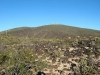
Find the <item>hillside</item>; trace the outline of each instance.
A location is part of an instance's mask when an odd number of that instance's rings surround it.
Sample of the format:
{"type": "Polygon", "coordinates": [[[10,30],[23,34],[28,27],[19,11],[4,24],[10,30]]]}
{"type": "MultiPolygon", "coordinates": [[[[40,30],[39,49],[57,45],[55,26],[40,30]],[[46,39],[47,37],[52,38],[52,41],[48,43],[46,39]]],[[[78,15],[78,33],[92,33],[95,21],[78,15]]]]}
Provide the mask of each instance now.
{"type": "MultiPolygon", "coordinates": [[[[44,39],[27,38],[23,37],[7,36],[0,36],[0,75],[100,75],[100,38],[98,37],[92,38],[94,37],[87,38],[83,38],[77,37],[73,39],[69,39],[69,38],[65,40],[65,39],[44,39]]],[[[26,27],[25,29],[27,29],[26,27]]]]}
{"type": "MultiPolygon", "coordinates": [[[[48,25],[37,27],[32,27],[34,28],[29,27],[25,27],[15,28],[7,31],[7,34],[11,35],[16,36],[24,37],[25,36],[39,38],[59,38],[57,39],[61,38],[65,38],[71,36],[71,37],[80,36],[87,36],[85,37],[92,36],[100,36],[100,31],[89,29],[82,28],[74,27],[63,25],[58,24],[56,25],[48,25]]],[[[6,32],[5,31],[0,33],[2,33],[2,35],[5,35],[6,32]]]]}
{"type": "Polygon", "coordinates": [[[24,27],[16,28],[1,32],[0,35],[0,75],[100,75],[100,31],[88,29],[86,29],[74,27],[62,25],[44,25],[46,26],[34,27],[24,27]],[[59,39],[61,38],[67,38],[65,39],[59,39]],[[70,37],[67,36],[72,36],[70,37]],[[94,36],[92,37],[89,36],[94,36]],[[49,39],[46,38],[51,38],[49,39]],[[54,38],[59,38],[57,39],[54,38]]]}

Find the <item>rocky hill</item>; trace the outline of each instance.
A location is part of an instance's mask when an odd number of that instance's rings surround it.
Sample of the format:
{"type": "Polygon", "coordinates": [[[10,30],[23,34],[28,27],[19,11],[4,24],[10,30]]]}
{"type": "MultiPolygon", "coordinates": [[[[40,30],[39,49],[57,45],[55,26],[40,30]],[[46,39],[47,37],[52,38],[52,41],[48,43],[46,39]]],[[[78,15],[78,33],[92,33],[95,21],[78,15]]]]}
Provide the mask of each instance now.
{"type": "Polygon", "coordinates": [[[67,26],[63,25],[45,25],[47,26],[36,27],[32,28],[28,27],[15,28],[15,29],[8,30],[0,33],[0,75],[100,75],[100,31],[95,30],[87,29],[80,28],[67,26]],[[62,38],[66,38],[67,39],[62,39],[62,38]]]}
{"type": "MultiPolygon", "coordinates": [[[[46,25],[38,27],[25,27],[15,28],[7,31],[7,34],[15,36],[24,37],[26,36],[30,37],[39,38],[59,38],[57,39],[61,38],[65,38],[71,36],[71,37],[82,36],[87,36],[85,37],[91,36],[95,36],[93,37],[98,36],[100,36],[100,31],[89,29],[82,28],[74,27],[63,25],[58,24],[56,25],[46,25]]],[[[2,31],[2,35],[5,35],[6,34],[5,30],[3,33],[2,31]]]]}

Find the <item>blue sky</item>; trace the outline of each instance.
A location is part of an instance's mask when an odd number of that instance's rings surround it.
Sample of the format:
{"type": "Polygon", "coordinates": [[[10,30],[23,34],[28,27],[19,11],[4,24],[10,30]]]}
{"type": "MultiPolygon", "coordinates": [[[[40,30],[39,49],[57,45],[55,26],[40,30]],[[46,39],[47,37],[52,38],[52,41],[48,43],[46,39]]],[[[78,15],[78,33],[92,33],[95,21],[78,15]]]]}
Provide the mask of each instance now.
{"type": "Polygon", "coordinates": [[[50,24],[61,24],[73,26],[84,28],[88,28],[93,29],[100,30],[100,0],[0,0],[0,31],[6,30],[18,27],[28,26],[29,27],[35,27],[50,24]]]}

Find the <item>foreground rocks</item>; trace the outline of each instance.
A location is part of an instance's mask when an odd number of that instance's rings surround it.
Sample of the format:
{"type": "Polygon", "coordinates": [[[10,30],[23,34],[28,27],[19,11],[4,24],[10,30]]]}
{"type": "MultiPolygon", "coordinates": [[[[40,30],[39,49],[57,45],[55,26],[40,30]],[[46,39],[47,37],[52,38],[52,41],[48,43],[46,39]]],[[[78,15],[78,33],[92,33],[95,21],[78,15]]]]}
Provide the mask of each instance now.
{"type": "Polygon", "coordinates": [[[54,41],[48,40],[42,40],[44,41],[35,40],[33,43],[32,40],[26,39],[29,40],[28,42],[24,41],[24,43],[22,42],[15,44],[6,44],[2,43],[0,46],[0,67],[1,67],[0,71],[0,75],[100,75],[100,40],[95,38],[81,39],[79,37],[73,40],[69,39],[65,40],[58,40],[54,41]]]}

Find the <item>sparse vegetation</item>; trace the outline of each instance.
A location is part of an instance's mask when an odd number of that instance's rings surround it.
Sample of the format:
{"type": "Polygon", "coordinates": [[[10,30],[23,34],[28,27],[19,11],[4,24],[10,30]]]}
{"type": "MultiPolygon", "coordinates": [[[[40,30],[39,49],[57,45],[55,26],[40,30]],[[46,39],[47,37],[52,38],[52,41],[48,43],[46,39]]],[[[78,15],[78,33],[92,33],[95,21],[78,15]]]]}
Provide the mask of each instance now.
{"type": "MultiPolygon", "coordinates": [[[[41,37],[43,38],[27,37],[29,36],[19,37],[11,35],[10,34],[8,31],[5,35],[0,36],[0,75],[40,75],[42,72],[42,74],[51,75],[55,74],[56,75],[71,75],[69,74],[76,75],[100,75],[100,37],[96,37],[90,36],[86,37],[80,36],[76,36],[75,38],[71,37],[66,37],[65,39],[53,38],[48,39],[41,37]]],[[[44,28],[45,27],[40,27],[40,29],[44,28]]],[[[20,31],[22,29],[16,29],[20,31]]],[[[16,31],[15,29],[14,33],[16,31]]],[[[23,28],[26,29],[28,28],[23,28]]]]}
{"type": "Polygon", "coordinates": [[[53,24],[51,25],[47,25],[39,27],[34,27],[32,28],[28,27],[24,27],[16,28],[6,31],[8,32],[5,31],[0,34],[3,35],[11,35],[19,37],[30,37],[48,39],[46,38],[50,39],[54,39],[52,38],[57,39],[65,39],[70,36],[70,37],[74,38],[73,37],[75,38],[76,36],[87,37],[92,36],[93,37],[97,37],[95,36],[100,37],[100,31],[90,29],[86,29],[82,28],[74,27],[63,25],[58,24],[54,25],[53,24]]]}

